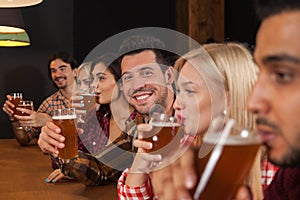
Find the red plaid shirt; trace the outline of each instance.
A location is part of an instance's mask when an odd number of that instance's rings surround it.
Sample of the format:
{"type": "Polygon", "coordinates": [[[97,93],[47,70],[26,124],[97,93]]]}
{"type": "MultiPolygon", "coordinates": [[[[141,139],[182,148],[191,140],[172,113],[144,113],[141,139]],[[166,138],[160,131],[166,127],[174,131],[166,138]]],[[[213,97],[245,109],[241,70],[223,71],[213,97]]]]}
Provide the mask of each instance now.
{"type": "Polygon", "coordinates": [[[274,177],[276,173],[279,168],[271,163],[267,160],[267,158],[266,156],[262,162],[261,169],[261,181],[263,190],[265,190],[269,184],[270,184],[274,177]]]}
{"type": "Polygon", "coordinates": [[[148,180],[143,185],[135,187],[130,187],[126,185],[125,186],[125,182],[129,169],[126,169],[122,174],[118,181],[118,199],[121,200],[129,200],[127,199],[142,200],[146,199],[148,200],[152,200],[156,199],[152,190],[152,188],[150,178],[148,178],[148,180]]]}

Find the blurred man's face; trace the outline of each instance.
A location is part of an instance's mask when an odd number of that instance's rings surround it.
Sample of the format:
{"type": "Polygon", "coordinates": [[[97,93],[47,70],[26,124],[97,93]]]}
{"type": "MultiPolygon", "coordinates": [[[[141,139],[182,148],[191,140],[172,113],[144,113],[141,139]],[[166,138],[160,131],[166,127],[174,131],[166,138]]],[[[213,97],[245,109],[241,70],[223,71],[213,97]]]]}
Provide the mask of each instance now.
{"type": "Polygon", "coordinates": [[[148,50],[132,55],[128,55],[123,58],[121,63],[122,73],[122,86],[124,95],[128,101],[139,113],[144,114],[148,114],[150,109],[152,108],[154,104],[159,104],[165,107],[167,103],[168,92],[167,83],[165,77],[160,67],[156,62],[155,55],[152,51],[148,50]]]}
{"type": "Polygon", "coordinates": [[[258,32],[256,42],[256,47],[254,55],[255,60],[260,69],[260,73],[248,102],[248,109],[257,115],[257,129],[259,134],[268,148],[268,153],[269,159],[277,165],[286,166],[294,166],[300,164],[300,38],[300,11],[294,11],[292,12],[286,12],[272,16],[264,20],[258,32]]]}

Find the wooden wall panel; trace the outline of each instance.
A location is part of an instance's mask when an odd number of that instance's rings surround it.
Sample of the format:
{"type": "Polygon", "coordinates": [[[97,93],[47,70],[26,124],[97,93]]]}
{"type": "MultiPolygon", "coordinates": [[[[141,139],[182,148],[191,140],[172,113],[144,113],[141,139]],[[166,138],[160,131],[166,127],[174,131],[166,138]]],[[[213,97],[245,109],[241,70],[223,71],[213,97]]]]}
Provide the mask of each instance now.
{"type": "Polygon", "coordinates": [[[197,41],[202,44],[213,38],[216,41],[224,41],[224,0],[177,0],[177,30],[183,33],[188,35],[197,41]]]}

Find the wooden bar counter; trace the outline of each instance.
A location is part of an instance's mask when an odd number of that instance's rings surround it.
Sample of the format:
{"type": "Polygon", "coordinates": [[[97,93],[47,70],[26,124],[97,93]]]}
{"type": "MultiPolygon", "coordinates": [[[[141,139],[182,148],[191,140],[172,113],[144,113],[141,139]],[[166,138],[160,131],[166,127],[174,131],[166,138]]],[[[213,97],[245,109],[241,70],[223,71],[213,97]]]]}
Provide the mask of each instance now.
{"type": "Polygon", "coordinates": [[[55,183],[47,183],[43,180],[50,174],[51,170],[50,160],[49,156],[44,155],[37,146],[20,146],[15,139],[0,139],[0,199],[8,200],[13,199],[17,200],[22,199],[57,200],[59,199],[64,200],[80,200],[93,199],[110,200],[117,199],[117,194],[116,183],[112,183],[107,185],[88,187],[75,181],[66,181],[55,183]]]}

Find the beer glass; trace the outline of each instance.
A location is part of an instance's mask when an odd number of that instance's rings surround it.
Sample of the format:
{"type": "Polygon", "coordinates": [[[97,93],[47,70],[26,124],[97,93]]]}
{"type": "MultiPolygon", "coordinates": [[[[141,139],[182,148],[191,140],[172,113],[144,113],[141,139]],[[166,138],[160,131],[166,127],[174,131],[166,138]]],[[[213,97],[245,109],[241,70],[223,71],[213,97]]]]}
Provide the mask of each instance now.
{"type": "Polygon", "coordinates": [[[168,116],[167,114],[158,112],[153,112],[150,118],[149,124],[153,125],[152,126],[152,130],[148,132],[144,133],[143,132],[142,140],[153,143],[152,144],[152,149],[148,150],[145,151],[148,153],[155,154],[159,154],[163,157],[167,156],[173,152],[178,149],[180,142],[181,135],[180,134],[180,125],[177,118],[173,116],[168,116]]]}
{"type": "MultiPolygon", "coordinates": [[[[16,108],[21,108],[25,109],[34,110],[33,101],[27,100],[23,100],[19,101],[19,102],[16,108]]],[[[24,116],[28,116],[30,115],[22,111],[20,111],[16,109],[15,114],[15,115],[24,116]]],[[[23,127],[19,126],[21,127],[17,127],[17,129],[22,129],[24,128],[27,132],[31,130],[31,127],[27,126],[23,127]]]]}
{"type": "Polygon", "coordinates": [[[96,102],[95,95],[91,88],[89,88],[86,90],[78,91],[77,94],[78,95],[82,97],[82,99],[80,100],[76,100],[73,102],[73,106],[76,107],[77,107],[77,111],[78,119],[77,118],[78,123],[83,123],[85,122],[84,119],[85,114],[92,111],[93,110],[95,110],[96,102]]]}
{"type": "Polygon", "coordinates": [[[11,121],[17,120],[12,116],[16,113],[16,108],[21,100],[22,100],[23,96],[22,93],[12,93],[10,94],[12,97],[11,103],[14,104],[14,108],[10,108],[13,110],[13,113],[11,117],[10,118],[11,121]]]}
{"type": "Polygon", "coordinates": [[[140,172],[148,173],[154,170],[162,168],[165,166],[170,164],[171,155],[177,151],[180,145],[181,133],[181,127],[179,123],[177,118],[173,116],[169,116],[165,113],[159,112],[154,112],[150,114],[149,124],[151,124],[153,128],[149,131],[142,132],[140,136],[143,141],[152,142],[152,148],[144,151],[150,154],[158,154],[162,156],[162,160],[158,162],[149,162],[148,166],[145,166],[139,169],[140,172]]]}
{"type": "Polygon", "coordinates": [[[65,138],[65,143],[64,141],[65,146],[64,148],[59,150],[59,157],[63,163],[68,163],[73,160],[77,158],[78,154],[78,137],[75,119],[76,121],[76,113],[75,108],[65,108],[63,109],[58,109],[54,110],[52,117],[53,123],[57,125],[61,129],[61,133],[65,138]]]}
{"type": "Polygon", "coordinates": [[[83,105],[84,103],[84,109],[88,112],[93,111],[91,110],[95,109],[96,102],[95,99],[95,94],[92,92],[85,92],[80,95],[83,97],[83,98],[81,102],[83,105]]]}
{"type": "MultiPolygon", "coordinates": [[[[17,107],[31,110],[34,110],[33,105],[33,101],[27,100],[22,100],[18,103],[17,107]]],[[[23,116],[28,116],[30,115],[26,113],[18,110],[16,110],[15,113],[16,115],[23,116]]]]}
{"type": "Polygon", "coordinates": [[[218,123],[213,123],[205,136],[204,136],[202,145],[199,152],[199,157],[197,161],[198,172],[200,177],[200,180],[194,195],[195,200],[199,199],[204,200],[217,199],[232,200],[238,188],[243,182],[250,171],[261,142],[258,138],[255,133],[241,127],[233,119],[229,119],[224,127],[218,123]]]}

